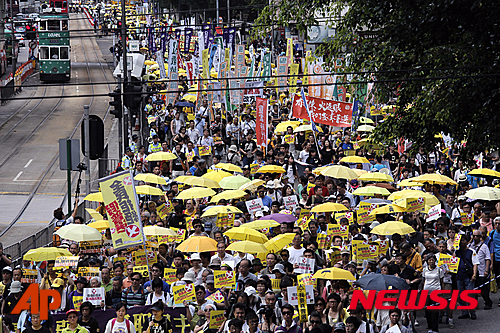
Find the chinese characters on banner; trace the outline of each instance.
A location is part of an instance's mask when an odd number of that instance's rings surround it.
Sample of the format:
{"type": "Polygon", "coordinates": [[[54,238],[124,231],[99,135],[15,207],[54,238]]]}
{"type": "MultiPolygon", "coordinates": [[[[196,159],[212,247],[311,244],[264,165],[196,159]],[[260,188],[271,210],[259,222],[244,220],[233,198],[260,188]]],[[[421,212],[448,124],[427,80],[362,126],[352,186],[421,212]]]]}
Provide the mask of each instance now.
{"type": "Polygon", "coordinates": [[[284,92],[286,89],[287,77],[286,77],[288,73],[288,58],[285,56],[282,56],[278,57],[278,77],[277,79],[278,93],[284,92]]]}
{"type": "Polygon", "coordinates": [[[256,127],[257,145],[267,147],[268,117],[268,103],[267,99],[260,98],[256,98],[256,127]]]}
{"type": "Polygon", "coordinates": [[[167,96],[167,105],[169,104],[174,105],[176,93],[178,90],[178,56],[177,58],[178,51],[178,41],[174,39],[171,39],[169,45],[168,68],[169,78],[170,82],[168,84],[169,88],[169,92],[167,96]]]}
{"type": "MultiPolygon", "coordinates": [[[[352,118],[352,103],[340,102],[305,96],[311,114],[312,120],[317,123],[340,127],[350,127],[352,118]]],[[[299,95],[295,95],[293,101],[293,117],[304,119],[309,119],[305,106],[302,99],[299,95]]]]}

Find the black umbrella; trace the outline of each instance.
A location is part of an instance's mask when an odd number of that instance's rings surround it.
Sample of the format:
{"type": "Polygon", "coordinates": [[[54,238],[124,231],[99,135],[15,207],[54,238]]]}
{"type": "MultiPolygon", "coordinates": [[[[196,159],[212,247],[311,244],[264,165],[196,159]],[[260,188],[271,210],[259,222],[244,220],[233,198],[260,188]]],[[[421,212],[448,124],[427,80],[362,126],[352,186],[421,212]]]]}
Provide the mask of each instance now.
{"type": "Polygon", "coordinates": [[[411,288],[404,279],[391,275],[375,274],[373,273],[365,275],[357,280],[354,284],[360,287],[365,290],[374,290],[378,291],[385,290],[407,290],[411,288]]]}

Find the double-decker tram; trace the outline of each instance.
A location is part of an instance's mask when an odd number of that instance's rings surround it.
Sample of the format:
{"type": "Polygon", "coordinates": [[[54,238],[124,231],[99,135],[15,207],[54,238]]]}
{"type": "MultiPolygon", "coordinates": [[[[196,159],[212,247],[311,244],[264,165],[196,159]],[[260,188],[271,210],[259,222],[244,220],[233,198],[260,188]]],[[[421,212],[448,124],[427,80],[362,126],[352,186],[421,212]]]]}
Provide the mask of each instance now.
{"type": "Polygon", "coordinates": [[[40,17],[38,24],[39,52],[40,81],[69,81],[71,77],[70,46],[68,13],[64,13],[50,12],[52,13],[45,12],[40,17]]]}

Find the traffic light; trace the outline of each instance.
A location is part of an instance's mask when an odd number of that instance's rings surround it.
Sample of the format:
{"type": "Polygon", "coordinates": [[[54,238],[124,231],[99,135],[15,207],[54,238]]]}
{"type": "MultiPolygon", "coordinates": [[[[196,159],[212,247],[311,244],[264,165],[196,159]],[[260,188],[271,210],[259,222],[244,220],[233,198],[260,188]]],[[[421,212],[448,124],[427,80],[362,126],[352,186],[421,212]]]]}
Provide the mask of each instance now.
{"type": "MultiPolygon", "coordinates": [[[[104,151],[104,125],[102,120],[99,116],[95,115],[89,115],[89,141],[90,145],[89,150],[89,160],[95,160],[101,157],[104,151]]],[[[84,127],[82,124],[81,131],[81,145],[82,153],[85,154],[85,134],[84,127]]]]}
{"type": "Polygon", "coordinates": [[[26,28],[26,39],[29,40],[36,40],[37,38],[36,27],[34,26],[27,25],[26,28]]]}
{"type": "Polygon", "coordinates": [[[114,115],[116,119],[117,118],[122,118],[122,109],[121,94],[121,90],[117,87],[114,91],[109,93],[108,96],[113,98],[113,101],[109,101],[109,105],[114,107],[114,110],[110,110],[110,113],[114,115]]]}
{"type": "Polygon", "coordinates": [[[124,105],[128,107],[130,109],[136,109],[140,107],[140,105],[142,97],[142,85],[140,86],[135,85],[132,83],[128,83],[125,88],[124,101],[124,105]]]}

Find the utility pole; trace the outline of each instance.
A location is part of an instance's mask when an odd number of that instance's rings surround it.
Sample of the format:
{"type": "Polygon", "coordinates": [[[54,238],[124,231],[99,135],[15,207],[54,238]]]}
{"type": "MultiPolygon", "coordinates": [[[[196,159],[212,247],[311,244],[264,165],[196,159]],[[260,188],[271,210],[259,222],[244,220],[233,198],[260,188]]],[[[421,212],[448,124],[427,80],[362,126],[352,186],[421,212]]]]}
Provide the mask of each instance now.
{"type": "MultiPolygon", "coordinates": [[[[123,94],[125,94],[127,85],[129,80],[128,76],[127,59],[127,40],[126,42],[127,37],[126,16],[126,11],[125,0],[121,0],[122,22],[122,29],[121,33],[122,41],[123,73],[123,85],[122,90],[123,94]]],[[[129,140],[128,135],[129,130],[128,129],[128,117],[124,117],[123,123],[125,130],[124,129],[125,136],[122,143],[122,147],[124,147],[123,145],[128,145],[129,140]]],[[[125,99],[124,95],[123,101],[125,99]]]]}
{"type": "MultiPolygon", "coordinates": [[[[119,158],[121,159],[123,156],[124,146],[123,141],[123,133],[122,116],[121,116],[118,118],[119,122],[118,126],[119,134],[119,139],[118,137],[119,145],[119,158]]],[[[121,77],[122,76],[118,75],[117,80],[118,85],[118,89],[122,90],[121,89],[121,77]]],[[[122,108],[120,111],[122,115],[123,113],[123,104],[122,102],[120,107],[122,108]]],[[[123,100],[122,97],[123,96],[120,96],[120,100],[123,100]]]]}
{"type": "Polygon", "coordinates": [[[14,57],[15,51],[15,42],[16,40],[15,36],[14,17],[14,13],[13,8],[14,0],[10,0],[10,4],[11,22],[11,34],[12,54],[12,78],[15,85],[15,81],[14,79],[17,66],[17,58],[14,57]]]}
{"type": "Polygon", "coordinates": [[[228,27],[231,27],[230,10],[230,0],[227,0],[227,17],[228,27]]]}
{"type": "Polygon", "coordinates": [[[84,121],[85,143],[85,163],[87,167],[85,171],[85,191],[86,195],[90,194],[90,139],[90,133],[89,110],[89,105],[84,105],[84,121]]]}

